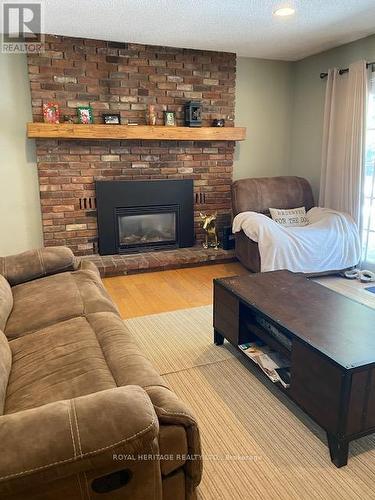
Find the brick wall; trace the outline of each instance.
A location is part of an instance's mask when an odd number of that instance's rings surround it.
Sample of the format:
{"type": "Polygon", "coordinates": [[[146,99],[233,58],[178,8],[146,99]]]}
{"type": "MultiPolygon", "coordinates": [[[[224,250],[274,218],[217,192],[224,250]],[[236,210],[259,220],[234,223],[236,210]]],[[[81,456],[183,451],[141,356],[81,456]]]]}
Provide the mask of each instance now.
{"type": "MultiPolygon", "coordinates": [[[[52,36],[46,38],[46,53],[28,56],[28,64],[34,121],[42,121],[42,103],[52,99],[60,103],[62,115],[76,116],[76,107],[82,105],[93,106],[95,123],[102,123],[101,114],[107,112],[120,113],[123,121],[130,119],[144,125],[147,105],[153,103],[158,115],[157,124],[163,124],[163,110],[176,111],[177,125],[183,125],[183,104],[190,99],[199,99],[203,106],[203,125],[208,126],[214,118],[234,117],[235,79],[236,63],[235,54],[119,43],[52,36]]],[[[193,178],[196,199],[195,212],[196,239],[203,239],[198,219],[199,211],[218,211],[224,218],[231,210],[230,187],[232,178],[234,142],[128,141],[62,141],[41,139],[36,141],[38,169],[45,245],[69,245],[77,255],[96,252],[97,231],[94,180],[99,179],[117,180],[137,179],[193,178]]]]}

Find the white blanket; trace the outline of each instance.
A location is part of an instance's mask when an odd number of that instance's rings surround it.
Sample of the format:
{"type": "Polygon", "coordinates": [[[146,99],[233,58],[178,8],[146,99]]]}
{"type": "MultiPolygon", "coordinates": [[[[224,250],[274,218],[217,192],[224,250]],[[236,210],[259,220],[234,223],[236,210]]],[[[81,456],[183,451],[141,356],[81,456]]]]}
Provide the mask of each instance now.
{"type": "Polygon", "coordinates": [[[254,212],[244,212],[237,215],[233,221],[233,233],[243,230],[250,239],[258,243],[261,260],[261,272],[283,269],[287,269],[294,272],[313,273],[344,269],[359,264],[361,249],[359,233],[356,225],[350,216],[330,209],[314,207],[306,213],[310,224],[303,227],[284,227],[265,215],[254,212]]]}

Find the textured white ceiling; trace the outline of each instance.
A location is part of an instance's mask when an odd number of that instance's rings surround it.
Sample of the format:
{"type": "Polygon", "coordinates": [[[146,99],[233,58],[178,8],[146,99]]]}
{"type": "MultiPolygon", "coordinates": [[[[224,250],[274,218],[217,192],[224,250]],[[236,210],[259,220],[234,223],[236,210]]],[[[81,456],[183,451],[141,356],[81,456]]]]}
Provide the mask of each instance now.
{"type": "Polygon", "coordinates": [[[275,59],[296,60],[365,36],[375,32],[375,0],[369,0],[43,0],[45,7],[45,31],[48,33],[126,42],[133,42],[201,49],[220,50],[234,52],[241,56],[275,59]],[[272,15],[273,10],[283,6],[293,6],[296,10],[295,16],[286,18],[278,18],[272,15]]]}

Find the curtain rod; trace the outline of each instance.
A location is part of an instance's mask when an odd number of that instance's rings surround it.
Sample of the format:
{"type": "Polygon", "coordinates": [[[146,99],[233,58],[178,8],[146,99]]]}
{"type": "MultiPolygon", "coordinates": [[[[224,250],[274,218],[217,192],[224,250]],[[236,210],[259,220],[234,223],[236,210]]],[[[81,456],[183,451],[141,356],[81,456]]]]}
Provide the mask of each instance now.
{"type": "MultiPolygon", "coordinates": [[[[339,74],[341,75],[346,73],[349,72],[349,68],[339,69],[339,74]]],[[[324,72],[320,73],[320,78],[323,79],[327,77],[328,75],[328,73],[327,72],[324,72]]],[[[366,66],[368,69],[371,66],[375,66],[375,62],[369,62],[371,63],[367,63],[366,66]]]]}

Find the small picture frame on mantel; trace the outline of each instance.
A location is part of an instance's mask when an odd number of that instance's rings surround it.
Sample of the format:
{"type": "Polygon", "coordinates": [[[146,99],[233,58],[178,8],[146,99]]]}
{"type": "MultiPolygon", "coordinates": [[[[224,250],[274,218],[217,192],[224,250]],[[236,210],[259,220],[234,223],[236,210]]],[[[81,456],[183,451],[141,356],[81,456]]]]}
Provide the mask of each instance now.
{"type": "Polygon", "coordinates": [[[167,126],[176,126],[176,116],[175,112],[169,111],[164,111],[164,125],[167,126]]]}
{"type": "Polygon", "coordinates": [[[93,124],[94,122],[93,115],[93,111],[91,107],[89,106],[78,106],[77,111],[78,119],[80,124],[93,124]]]}
{"type": "Polygon", "coordinates": [[[103,123],[109,125],[120,125],[121,123],[121,118],[120,114],[103,114],[103,123]]]}
{"type": "Polygon", "coordinates": [[[47,103],[43,103],[43,112],[44,122],[47,123],[55,124],[59,124],[60,120],[60,111],[59,104],[56,102],[49,102],[47,103]]]}

